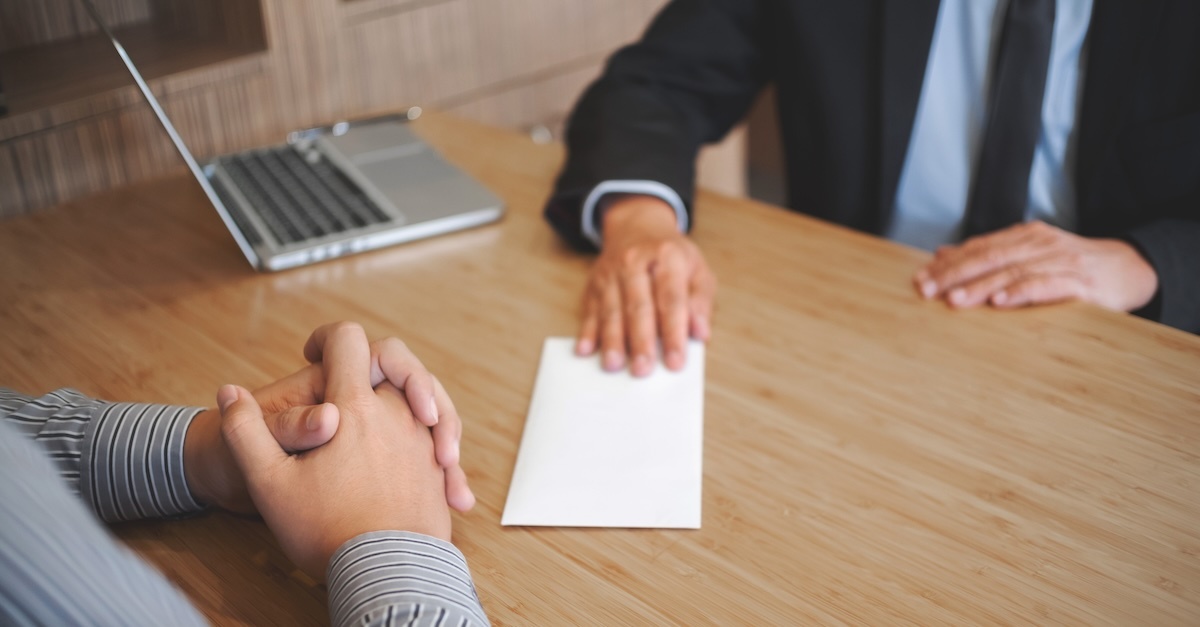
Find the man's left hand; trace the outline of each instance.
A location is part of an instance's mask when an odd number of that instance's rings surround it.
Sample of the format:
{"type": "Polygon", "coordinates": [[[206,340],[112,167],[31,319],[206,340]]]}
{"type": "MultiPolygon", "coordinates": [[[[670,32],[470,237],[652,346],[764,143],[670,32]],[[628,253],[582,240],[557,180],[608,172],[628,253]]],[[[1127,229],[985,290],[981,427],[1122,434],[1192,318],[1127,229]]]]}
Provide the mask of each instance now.
{"type": "Polygon", "coordinates": [[[1135,311],[1150,302],[1158,288],[1158,278],[1153,268],[1133,246],[1120,240],[1085,238],[1038,221],[1034,221],[970,239],[960,245],[939,248],[933,260],[915,274],[914,283],[918,293],[926,299],[943,298],[953,308],[967,308],[987,304],[1004,309],[1071,300],[1081,300],[1119,311],[1135,311]]]}

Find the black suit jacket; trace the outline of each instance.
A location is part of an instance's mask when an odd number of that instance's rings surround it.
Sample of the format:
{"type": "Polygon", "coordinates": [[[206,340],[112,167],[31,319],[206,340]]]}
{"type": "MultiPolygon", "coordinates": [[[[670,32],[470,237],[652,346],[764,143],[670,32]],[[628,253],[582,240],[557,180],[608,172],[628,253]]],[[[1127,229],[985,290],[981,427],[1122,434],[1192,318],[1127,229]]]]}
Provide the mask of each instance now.
{"type": "MultiPolygon", "coordinates": [[[[568,157],[545,215],[568,242],[581,249],[592,248],[580,231],[581,201],[598,182],[614,179],[655,179],[672,187],[692,210],[695,155],[702,144],[720,139],[744,114],[767,82],[776,83],[791,209],[875,234],[886,231],[915,115],[938,9],[936,0],[674,0],[656,17],[641,41],[619,51],[578,103],[567,128],[568,157]]],[[[1200,332],[1200,4],[1192,0],[1096,0],[1088,38],[1074,178],[1077,194],[1078,232],[1089,237],[1122,237],[1136,246],[1157,270],[1161,289],[1143,315],[1186,330],[1200,332]]]]}

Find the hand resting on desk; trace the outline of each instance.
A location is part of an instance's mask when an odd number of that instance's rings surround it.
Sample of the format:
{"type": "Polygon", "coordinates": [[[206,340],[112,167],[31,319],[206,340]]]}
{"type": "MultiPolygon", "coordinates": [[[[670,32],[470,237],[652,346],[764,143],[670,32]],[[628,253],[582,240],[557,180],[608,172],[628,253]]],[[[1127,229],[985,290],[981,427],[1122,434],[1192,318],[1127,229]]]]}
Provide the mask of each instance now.
{"type": "Polygon", "coordinates": [[[366,532],[391,530],[409,531],[449,541],[451,529],[444,474],[434,455],[434,439],[427,427],[416,419],[403,392],[387,382],[372,389],[370,348],[361,327],[349,323],[320,328],[309,345],[321,354],[325,378],[325,400],[337,407],[340,418],[337,432],[327,444],[301,455],[289,455],[279,444],[264,421],[262,409],[256,398],[243,388],[225,386],[218,392],[223,434],[247,482],[251,497],[290,558],[313,577],[323,580],[329,560],[341,545],[366,532]]]}
{"type": "Polygon", "coordinates": [[[600,350],[602,366],[609,371],[620,371],[627,363],[635,376],[650,375],[658,359],[657,341],[661,335],[665,366],[672,370],[681,370],[685,363],[688,336],[705,341],[709,339],[716,280],[697,246],[678,230],[674,210],[661,199],[639,195],[616,195],[602,200],[603,230],[603,249],[593,265],[583,299],[583,318],[576,347],[577,354],[585,356],[600,350]]]}
{"type": "Polygon", "coordinates": [[[970,239],[960,245],[941,247],[931,262],[916,273],[913,284],[924,298],[944,298],[951,307],[968,308],[985,304],[1004,309],[1071,300],[1080,300],[1118,311],[1135,311],[1150,302],[1158,288],[1157,273],[1132,245],[1120,240],[1086,238],[1038,221],[1033,221],[970,239]]]}
{"type": "MultiPolygon", "coordinates": [[[[474,504],[474,498],[459,462],[459,443],[462,433],[461,421],[444,388],[403,343],[395,338],[387,338],[370,344],[369,380],[372,387],[385,382],[404,390],[412,412],[424,425],[432,428],[438,461],[445,471],[447,503],[458,511],[468,511],[474,504]]],[[[309,366],[253,392],[253,396],[262,409],[265,424],[282,449],[288,452],[306,451],[323,445],[333,437],[339,426],[340,414],[338,407],[326,401],[326,375],[321,362],[324,338],[336,325],[327,325],[316,330],[305,346],[305,356],[311,362],[309,366]]],[[[184,465],[189,486],[201,501],[235,512],[253,513],[255,508],[246,490],[245,482],[222,436],[220,414],[216,409],[196,415],[187,433],[184,446],[184,465]]]]}
{"type": "MultiPolygon", "coordinates": [[[[676,371],[683,366],[686,337],[708,340],[716,281],[697,246],[677,230],[673,209],[662,200],[650,196],[626,195],[602,202],[603,249],[593,265],[583,299],[583,312],[576,353],[587,356],[599,349],[605,370],[621,370],[629,359],[631,372],[638,377],[651,373],[657,359],[656,342],[661,337],[667,367],[676,371]]],[[[1132,311],[1148,305],[1158,290],[1158,275],[1146,259],[1130,244],[1121,240],[1086,238],[1035,220],[970,239],[961,244],[940,247],[933,260],[915,273],[913,281],[918,293],[926,299],[942,298],[954,309],[986,305],[1005,310],[1077,299],[1119,311],[1132,311]]]]}

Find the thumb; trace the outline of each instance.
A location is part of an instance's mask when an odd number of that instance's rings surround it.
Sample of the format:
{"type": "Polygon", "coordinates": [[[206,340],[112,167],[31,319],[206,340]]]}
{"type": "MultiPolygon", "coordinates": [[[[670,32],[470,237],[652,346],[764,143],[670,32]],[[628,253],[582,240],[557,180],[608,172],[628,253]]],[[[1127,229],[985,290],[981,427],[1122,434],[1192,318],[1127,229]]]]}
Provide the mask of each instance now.
{"type": "Polygon", "coordinates": [[[223,385],[218,392],[217,399],[222,417],[222,434],[232,454],[243,474],[250,483],[268,467],[287,457],[271,433],[264,420],[261,408],[250,392],[238,386],[223,385]]]}
{"type": "Polygon", "coordinates": [[[329,442],[337,430],[340,419],[340,413],[337,407],[330,402],[317,405],[300,405],[288,408],[276,414],[268,415],[265,419],[267,426],[273,437],[283,450],[289,452],[301,452],[316,448],[329,442]]]}

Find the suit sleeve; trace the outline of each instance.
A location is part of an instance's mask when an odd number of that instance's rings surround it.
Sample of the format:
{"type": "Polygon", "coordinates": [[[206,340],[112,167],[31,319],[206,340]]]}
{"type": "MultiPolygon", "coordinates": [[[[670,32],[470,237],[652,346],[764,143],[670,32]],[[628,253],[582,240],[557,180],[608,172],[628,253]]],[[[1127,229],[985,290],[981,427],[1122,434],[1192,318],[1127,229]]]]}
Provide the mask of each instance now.
{"type": "Polygon", "coordinates": [[[565,241],[580,250],[596,250],[595,242],[583,234],[582,205],[594,189],[605,181],[656,181],[672,189],[682,200],[690,216],[694,193],[695,159],[701,144],[719,140],[745,113],[768,78],[767,55],[761,48],[764,30],[762,0],[672,0],[654,20],[642,40],[615,53],[601,77],[585,91],[569,120],[566,137],[568,156],[544,215],[565,241]]]}

